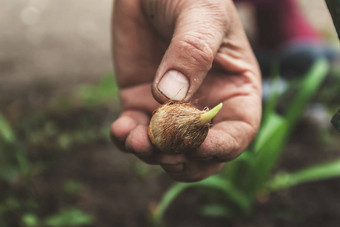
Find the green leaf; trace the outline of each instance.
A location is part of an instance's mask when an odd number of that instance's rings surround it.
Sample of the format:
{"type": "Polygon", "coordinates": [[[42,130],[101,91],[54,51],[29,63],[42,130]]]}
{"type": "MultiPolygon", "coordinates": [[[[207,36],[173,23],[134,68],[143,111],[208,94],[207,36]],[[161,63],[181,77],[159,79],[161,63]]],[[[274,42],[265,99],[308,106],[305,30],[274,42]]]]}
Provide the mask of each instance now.
{"type": "Polygon", "coordinates": [[[70,179],[66,181],[63,186],[63,191],[70,195],[74,195],[73,196],[79,195],[82,189],[82,187],[81,183],[75,180],[71,179],[70,179]]]}
{"type": "Polygon", "coordinates": [[[161,201],[156,211],[153,215],[153,220],[157,225],[161,225],[161,221],[165,211],[168,208],[175,198],[186,189],[192,187],[197,187],[208,188],[216,190],[222,192],[226,198],[228,198],[236,204],[245,213],[249,213],[251,208],[250,204],[246,197],[227,180],[216,175],[208,178],[199,182],[191,183],[178,183],[173,186],[166,192],[161,201]]]}
{"type": "Polygon", "coordinates": [[[1,151],[0,156],[0,178],[1,178],[9,182],[11,182],[17,178],[20,173],[20,177],[27,177],[29,165],[28,167],[28,161],[24,152],[21,146],[18,142],[16,138],[13,130],[10,125],[2,114],[0,112],[0,147],[1,151]]]}
{"type": "Polygon", "coordinates": [[[213,217],[231,217],[231,213],[232,213],[228,207],[224,205],[216,204],[210,204],[212,205],[207,205],[203,207],[202,207],[201,211],[200,211],[202,215],[213,217]]]}
{"type": "Polygon", "coordinates": [[[234,182],[233,183],[235,187],[239,187],[239,182],[241,181],[242,183],[243,179],[242,176],[240,179],[240,176],[247,175],[247,171],[249,171],[249,167],[253,161],[254,159],[254,154],[250,148],[249,149],[243,152],[240,156],[233,160],[227,163],[219,175],[224,178],[230,182],[234,182]]]}
{"type": "Polygon", "coordinates": [[[325,60],[318,60],[312,67],[310,71],[309,71],[299,87],[299,91],[292,101],[293,102],[289,105],[285,114],[285,117],[290,124],[290,127],[294,126],[295,124],[300,118],[308,103],[311,98],[319,88],[322,82],[327,75],[330,67],[328,62],[325,60]]]}
{"type": "Polygon", "coordinates": [[[5,142],[12,143],[16,142],[15,141],[15,138],[14,133],[11,127],[7,121],[1,113],[0,114],[0,139],[1,137],[3,138],[5,142]]]}
{"type": "Polygon", "coordinates": [[[156,211],[152,214],[153,224],[156,226],[161,226],[162,220],[165,212],[167,208],[168,208],[175,198],[177,198],[179,194],[183,192],[186,189],[192,185],[183,183],[178,183],[174,185],[165,193],[165,194],[159,204],[156,211]]]}
{"type": "Polygon", "coordinates": [[[248,196],[255,197],[260,191],[265,189],[266,183],[270,175],[271,170],[276,163],[282,151],[293,128],[301,116],[308,102],[318,89],[329,70],[329,66],[328,62],[324,60],[317,61],[301,82],[298,91],[288,108],[284,116],[282,117],[273,113],[266,120],[258,135],[255,144],[255,149],[256,157],[254,160],[253,165],[249,173],[248,179],[249,183],[246,187],[248,196]]]}
{"type": "Polygon", "coordinates": [[[228,180],[217,175],[215,175],[199,182],[189,184],[193,187],[202,187],[214,189],[218,190],[223,193],[225,197],[229,199],[233,202],[245,213],[249,213],[251,208],[251,206],[248,200],[244,194],[229,181],[228,180]]]}
{"type": "Polygon", "coordinates": [[[37,215],[31,214],[26,214],[22,217],[22,221],[25,227],[35,227],[39,226],[39,221],[37,217],[35,216],[37,215]]]}
{"type": "Polygon", "coordinates": [[[274,191],[294,186],[300,184],[308,182],[317,181],[336,177],[340,177],[340,160],[336,160],[331,162],[311,167],[298,171],[294,173],[280,173],[275,176],[268,184],[269,190],[274,191]]]}
{"type": "Polygon", "coordinates": [[[93,222],[93,218],[89,215],[78,209],[74,208],[68,208],[70,209],[63,210],[59,213],[47,218],[45,221],[45,225],[51,227],[69,227],[74,226],[91,225],[93,222]]]}
{"type": "Polygon", "coordinates": [[[271,114],[275,113],[276,108],[280,97],[280,88],[279,90],[280,82],[280,76],[279,72],[280,72],[279,64],[278,63],[274,63],[272,67],[271,74],[273,79],[271,83],[270,89],[271,89],[270,93],[271,95],[265,103],[262,117],[264,117],[261,119],[268,119],[268,118],[271,114]]]}
{"type": "MultiPolygon", "coordinates": [[[[273,137],[278,137],[277,133],[283,128],[283,125],[287,123],[284,118],[275,113],[269,114],[265,122],[258,133],[258,134],[254,143],[254,153],[265,152],[265,146],[268,146],[269,143],[272,143],[273,137]]],[[[284,139],[280,137],[280,140],[284,139]]]]}
{"type": "Polygon", "coordinates": [[[118,87],[113,75],[110,72],[102,77],[98,84],[90,85],[82,85],[78,88],[76,92],[76,96],[87,105],[91,107],[101,104],[109,100],[112,100],[118,97],[118,87]]]}
{"type": "Polygon", "coordinates": [[[255,148],[255,153],[253,161],[250,167],[247,171],[246,180],[245,178],[246,183],[243,187],[249,197],[254,199],[258,192],[262,190],[269,176],[272,169],[281,153],[288,136],[287,134],[288,130],[288,125],[286,121],[277,115],[271,115],[271,120],[267,121],[270,126],[264,129],[263,136],[260,140],[259,144],[255,148]]]}

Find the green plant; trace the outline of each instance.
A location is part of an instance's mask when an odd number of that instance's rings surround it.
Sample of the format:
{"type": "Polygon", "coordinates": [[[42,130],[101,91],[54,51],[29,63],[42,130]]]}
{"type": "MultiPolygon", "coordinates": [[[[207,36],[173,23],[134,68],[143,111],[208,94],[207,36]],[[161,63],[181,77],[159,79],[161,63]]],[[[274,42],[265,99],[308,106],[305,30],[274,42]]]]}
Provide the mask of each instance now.
{"type": "MultiPolygon", "coordinates": [[[[29,194],[29,188],[24,186],[32,184],[32,163],[30,163],[25,150],[15,135],[14,131],[9,123],[0,112],[0,186],[5,186],[0,195],[0,227],[12,226],[12,224],[8,223],[7,216],[20,213],[21,219],[23,226],[32,227],[40,227],[44,226],[59,227],[92,225],[93,221],[93,217],[76,208],[63,209],[58,213],[52,214],[44,218],[38,217],[35,213],[39,213],[39,205],[29,197],[27,199],[26,195],[29,194]],[[25,211],[29,211],[29,213],[25,213],[25,211]],[[18,194],[14,191],[19,191],[18,194]],[[18,190],[19,186],[21,190],[18,190]]],[[[68,181],[65,185],[65,190],[69,193],[77,194],[81,187],[74,181],[68,181]]]]}
{"type": "MultiPolygon", "coordinates": [[[[7,106],[0,103],[4,114],[0,112],[0,223],[0,227],[15,226],[39,227],[52,226],[84,226],[93,225],[93,217],[85,213],[78,207],[83,191],[83,184],[76,179],[56,175],[55,186],[63,189],[49,194],[48,189],[39,189],[39,180],[50,173],[61,158],[76,152],[81,152],[85,146],[92,146],[98,143],[110,143],[109,129],[113,119],[112,111],[116,108],[113,104],[116,100],[118,95],[118,88],[112,73],[105,73],[97,83],[89,84],[80,84],[75,87],[72,92],[60,93],[49,98],[49,92],[43,91],[39,96],[47,97],[38,106],[32,105],[31,101],[24,98],[16,104],[15,110],[8,111],[7,106]],[[63,206],[56,206],[45,199],[46,194],[52,197],[56,196],[63,206]],[[14,113],[9,122],[5,115],[9,112],[14,113]]],[[[15,101],[18,97],[9,97],[15,101]]]]}
{"type": "Polygon", "coordinates": [[[0,112],[0,180],[7,182],[12,182],[19,178],[19,177],[23,178],[27,178],[29,173],[29,166],[26,155],[21,146],[17,143],[17,139],[10,125],[2,114],[0,112]]]}
{"type": "Polygon", "coordinates": [[[104,104],[118,97],[118,87],[115,78],[112,74],[113,73],[108,73],[104,75],[103,76],[97,84],[91,85],[85,84],[87,85],[80,85],[77,89],[75,93],[75,96],[83,102],[86,106],[93,107],[97,106],[101,104],[104,104]]]}
{"type": "Polygon", "coordinates": [[[165,211],[178,195],[188,188],[207,188],[211,191],[218,192],[224,200],[216,201],[203,207],[202,212],[207,215],[231,217],[250,214],[252,209],[252,205],[258,196],[302,183],[340,176],[340,160],[305,169],[292,173],[278,173],[273,175],[272,171],[294,127],[299,120],[309,100],[318,89],[329,70],[329,66],[326,61],[320,60],[315,64],[297,86],[298,89],[290,104],[286,107],[286,111],[280,116],[276,111],[279,95],[275,92],[267,101],[263,113],[262,125],[257,136],[251,146],[240,157],[228,163],[221,173],[199,182],[193,183],[177,183],[170,188],[165,194],[161,200],[157,209],[153,214],[153,220],[156,225],[160,225],[165,211]]]}
{"type": "Polygon", "coordinates": [[[61,212],[49,217],[44,220],[45,226],[57,227],[61,227],[78,226],[90,225],[93,223],[93,219],[90,215],[86,214],[80,210],[75,208],[71,208],[63,210],[61,212]]]}
{"type": "Polygon", "coordinates": [[[28,213],[22,216],[22,224],[26,227],[65,227],[84,226],[88,226],[93,224],[93,217],[76,208],[68,208],[61,211],[60,212],[50,216],[43,219],[42,219],[31,213],[28,213]]]}

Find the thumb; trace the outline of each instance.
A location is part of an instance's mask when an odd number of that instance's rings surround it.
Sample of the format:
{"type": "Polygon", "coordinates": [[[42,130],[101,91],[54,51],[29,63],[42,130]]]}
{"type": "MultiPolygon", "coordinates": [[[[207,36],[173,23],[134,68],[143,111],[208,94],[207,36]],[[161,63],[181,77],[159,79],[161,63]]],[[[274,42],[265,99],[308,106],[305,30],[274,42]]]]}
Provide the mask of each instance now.
{"type": "MultiPolygon", "coordinates": [[[[172,17],[174,28],[173,35],[169,46],[165,53],[157,71],[152,87],[153,95],[158,101],[163,102],[169,99],[176,100],[181,100],[188,101],[199,88],[207,73],[211,69],[213,61],[225,35],[228,19],[226,7],[217,1],[198,1],[178,1],[182,4],[173,4],[176,9],[168,10],[174,14],[172,17]]],[[[171,7],[172,4],[168,4],[167,7],[171,7]]]]}

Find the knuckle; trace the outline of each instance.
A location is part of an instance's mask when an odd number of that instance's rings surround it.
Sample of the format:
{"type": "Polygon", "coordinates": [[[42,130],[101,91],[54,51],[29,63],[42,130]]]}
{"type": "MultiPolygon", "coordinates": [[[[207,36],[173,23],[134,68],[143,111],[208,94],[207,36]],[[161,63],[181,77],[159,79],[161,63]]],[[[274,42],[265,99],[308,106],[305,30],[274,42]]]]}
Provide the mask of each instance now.
{"type": "Polygon", "coordinates": [[[203,38],[201,38],[197,35],[186,35],[179,43],[179,48],[185,55],[185,53],[189,55],[189,56],[192,60],[192,64],[196,66],[203,66],[208,67],[210,68],[214,59],[214,54],[212,49],[203,38]]]}
{"type": "Polygon", "coordinates": [[[219,153],[218,151],[215,157],[220,162],[225,162],[230,161],[238,157],[241,153],[242,149],[240,145],[240,141],[236,138],[231,135],[229,135],[228,144],[227,149],[222,149],[219,153]]]}
{"type": "Polygon", "coordinates": [[[241,154],[238,152],[229,152],[231,153],[216,156],[216,159],[220,162],[227,162],[233,160],[239,156],[241,154]]]}
{"type": "Polygon", "coordinates": [[[233,146],[233,148],[232,148],[227,152],[223,152],[217,155],[216,154],[216,159],[220,162],[227,162],[233,160],[238,157],[241,153],[241,152],[238,148],[237,146],[233,146]]]}

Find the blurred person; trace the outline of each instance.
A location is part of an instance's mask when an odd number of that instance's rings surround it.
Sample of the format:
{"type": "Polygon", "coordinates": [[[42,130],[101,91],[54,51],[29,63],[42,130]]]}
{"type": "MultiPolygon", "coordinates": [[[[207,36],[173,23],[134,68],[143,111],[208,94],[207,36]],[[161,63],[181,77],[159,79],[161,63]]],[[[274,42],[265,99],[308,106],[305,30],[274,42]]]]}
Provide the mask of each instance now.
{"type": "MultiPolygon", "coordinates": [[[[229,0],[116,0],[114,8],[112,28],[113,32],[113,45],[114,63],[120,94],[122,109],[121,115],[111,126],[111,139],[124,151],[132,153],[145,162],[151,164],[158,164],[176,181],[198,181],[218,172],[222,167],[224,162],[234,159],[245,150],[254,137],[259,127],[261,116],[261,74],[257,61],[241,24],[233,1],[229,0]],[[160,153],[152,145],[148,137],[147,128],[153,111],[168,99],[185,101],[198,100],[196,106],[201,109],[206,106],[212,107],[221,102],[225,105],[215,119],[206,139],[196,152],[176,155],[160,153]]],[[[291,69],[290,58],[296,56],[307,64],[297,70],[305,70],[315,59],[324,56],[328,51],[315,54],[303,46],[311,45],[318,48],[319,35],[303,18],[295,0],[238,0],[250,3],[255,7],[258,33],[257,44],[253,44],[254,48],[259,50],[258,58],[265,71],[271,53],[280,53],[281,61],[291,69]],[[289,61],[285,63],[287,56],[289,61]]]]}
{"type": "Polygon", "coordinates": [[[268,76],[270,73],[270,69],[274,62],[279,63],[282,76],[289,78],[306,73],[317,59],[323,58],[328,59],[330,62],[338,60],[339,55],[336,51],[324,44],[323,37],[305,18],[300,8],[298,0],[237,0],[234,2],[243,2],[248,3],[254,7],[256,26],[256,37],[252,42],[255,53],[260,65],[263,76],[268,76]]]}

